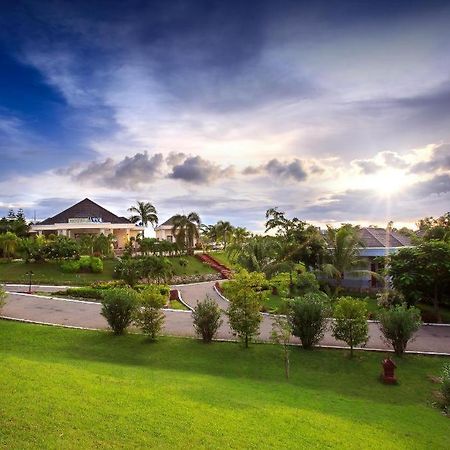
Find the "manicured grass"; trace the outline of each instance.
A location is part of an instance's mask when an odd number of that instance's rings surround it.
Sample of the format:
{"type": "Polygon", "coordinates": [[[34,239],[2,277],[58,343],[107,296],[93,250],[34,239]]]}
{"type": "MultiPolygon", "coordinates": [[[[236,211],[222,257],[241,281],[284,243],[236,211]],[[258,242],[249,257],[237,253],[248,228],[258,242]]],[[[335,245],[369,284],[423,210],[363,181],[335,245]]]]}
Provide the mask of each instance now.
{"type": "MultiPolygon", "coordinates": [[[[28,284],[28,276],[25,274],[31,270],[34,274],[32,278],[33,284],[69,285],[80,286],[89,285],[97,281],[108,281],[113,279],[113,272],[116,260],[104,260],[104,268],[103,272],[98,274],[88,273],[63,273],[60,268],[61,262],[55,261],[40,263],[10,262],[0,262],[0,282],[21,283],[28,284]]],[[[188,261],[187,267],[179,264],[180,257],[173,257],[169,258],[172,263],[175,275],[190,275],[216,273],[213,269],[196,258],[192,256],[182,257],[188,261]]]]}
{"type": "Polygon", "coordinates": [[[232,269],[236,268],[236,264],[233,263],[228,257],[226,252],[224,251],[212,251],[214,252],[210,252],[210,255],[217,260],[217,261],[231,269],[232,269]]]}
{"type": "Polygon", "coordinates": [[[170,300],[169,303],[168,308],[179,310],[183,310],[188,311],[189,309],[182,303],[178,300],[170,300]]]}
{"type": "Polygon", "coordinates": [[[0,384],[0,447],[11,448],[328,448],[418,449],[447,448],[450,431],[450,421],[431,406],[433,385],[427,379],[428,374],[438,374],[444,362],[442,358],[409,356],[397,361],[400,385],[385,386],[378,381],[382,353],[358,352],[355,360],[348,360],[346,352],[327,350],[303,351],[295,347],[291,354],[291,381],[284,381],[280,347],[272,345],[253,345],[248,351],[233,343],[215,343],[208,345],[189,339],[163,338],[153,344],[140,335],[117,337],[105,332],[91,332],[0,321],[0,358],[2,362],[0,384]]]}
{"type": "Polygon", "coordinates": [[[112,279],[114,266],[117,261],[111,260],[103,260],[104,268],[102,273],[95,274],[93,273],[63,273],[60,268],[61,263],[56,261],[41,263],[9,262],[4,262],[0,263],[0,282],[23,283],[28,284],[28,277],[25,273],[31,270],[34,274],[32,278],[32,284],[39,284],[70,285],[88,285],[97,281],[106,281],[112,279]]]}

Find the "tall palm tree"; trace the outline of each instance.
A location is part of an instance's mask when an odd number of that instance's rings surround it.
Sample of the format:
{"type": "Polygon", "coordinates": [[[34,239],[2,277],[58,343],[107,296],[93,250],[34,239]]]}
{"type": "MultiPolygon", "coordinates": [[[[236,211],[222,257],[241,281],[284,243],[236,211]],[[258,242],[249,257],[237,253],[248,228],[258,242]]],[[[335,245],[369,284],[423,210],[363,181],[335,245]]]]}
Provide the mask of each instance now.
{"type": "MultiPolygon", "coordinates": [[[[147,227],[149,223],[154,227],[158,224],[158,218],[156,208],[149,202],[137,201],[136,205],[129,208],[128,209],[129,212],[133,213],[129,219],[131,222],[136,223],[142,226],[147,227]]],[[[144,232],[142,232],[142,236],[144,236],[144,232]]]]}
{"type": "Polygon", "coordinates": [[[365,263],[360,257],[360,250],[365,246],[360,238],[359,229],[348,224],[346,224],[337,229],[327,226],[327,238],[328,242],[327,257],[328,262],[322,266],[323,273],[330,277],[335,279],[337,288],[341,288],[345,272],[355,274],[370,274],[378,277],[378,274],[367,270],[357,269],[365,263]]]}
{"type": "Polygon", "coordinates": [[[177,244],[182,248],[185,248],[189,254],[192,254],[195,242],[195,240],[199,238],[199,228],[201,221],[199,216],[196,212],[192,212],[187,215],[183,215],[179,214],[173,217],[173,223],[172,232],[176,239],[177,244]]]}
{"type": "Polygon", "coordinates": [[[251,235],[251,233],[244,227],[235,227],[233,230],[231,238],[231,242],[234,244],[243,244],[251,235]]]}
{"type": "Polygon", "coordinates": [[[222,220],[217,222],[216,227],[218,234],[224,245],[224,249],[226,249],[228,241],[234,228],[229,221],[222,221],[222,220]]]}

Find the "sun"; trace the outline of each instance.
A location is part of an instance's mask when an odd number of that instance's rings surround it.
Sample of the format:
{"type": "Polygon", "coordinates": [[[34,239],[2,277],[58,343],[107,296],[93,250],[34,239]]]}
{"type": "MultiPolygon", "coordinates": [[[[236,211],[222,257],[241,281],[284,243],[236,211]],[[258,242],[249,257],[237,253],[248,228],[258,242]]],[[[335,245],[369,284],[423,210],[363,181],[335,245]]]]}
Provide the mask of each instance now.
{"type": "Polygon", "coordinates": [[[373,189],[377,192],[379,196],[386,197],[396,194],[402,191],[408,183],[408,177],[404,170],[387,168],[370,176],[371,180],[370,184],[372,185],[373,189]]]}

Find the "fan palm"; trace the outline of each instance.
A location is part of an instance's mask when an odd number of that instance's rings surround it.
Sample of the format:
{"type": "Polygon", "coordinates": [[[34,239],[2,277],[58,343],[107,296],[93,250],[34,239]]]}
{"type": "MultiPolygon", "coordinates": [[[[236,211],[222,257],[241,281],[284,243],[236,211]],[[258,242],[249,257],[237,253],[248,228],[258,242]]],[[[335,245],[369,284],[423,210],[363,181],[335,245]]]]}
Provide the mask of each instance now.
{"type": "MultiPolygon", "coordinates": [[[[134,223],[142,226],[147,227],[149,223],[154,227],[158,224],[158,218],[156,209],[150,202],[138,201],[137,200],[137,204],[128,208],[128,212],[134,213],[130,216],[129,220],[134,223]]],[[[144,231],[143,233],[144,237],[144,231]]]]}
{"type": "Polygon", "coordinates": [[[183,215],[179,214],[173,217],[173,222],[172,232],[176,239],[177,244],[182,248],[185,248],[189,254],[192,254],[195,242],[199,237],[199,228],[201,221],[199,216],[196,212],[192,212],[187,215],[183,215]]]}

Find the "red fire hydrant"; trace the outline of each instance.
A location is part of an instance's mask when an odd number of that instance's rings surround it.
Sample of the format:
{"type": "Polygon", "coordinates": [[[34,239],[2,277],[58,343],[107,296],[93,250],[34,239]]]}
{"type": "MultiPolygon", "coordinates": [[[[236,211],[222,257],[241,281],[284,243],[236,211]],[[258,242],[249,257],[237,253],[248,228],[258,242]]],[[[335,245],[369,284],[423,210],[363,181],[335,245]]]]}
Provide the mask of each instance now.
{"type": "Polygon", "coordinates": [[[390,358],[386,359],[382,361],[383,372],[381,376],[383,383],[388,384],[396,384],[397,382],[394,371],[395,371],[396,365],[390,358]]]}

